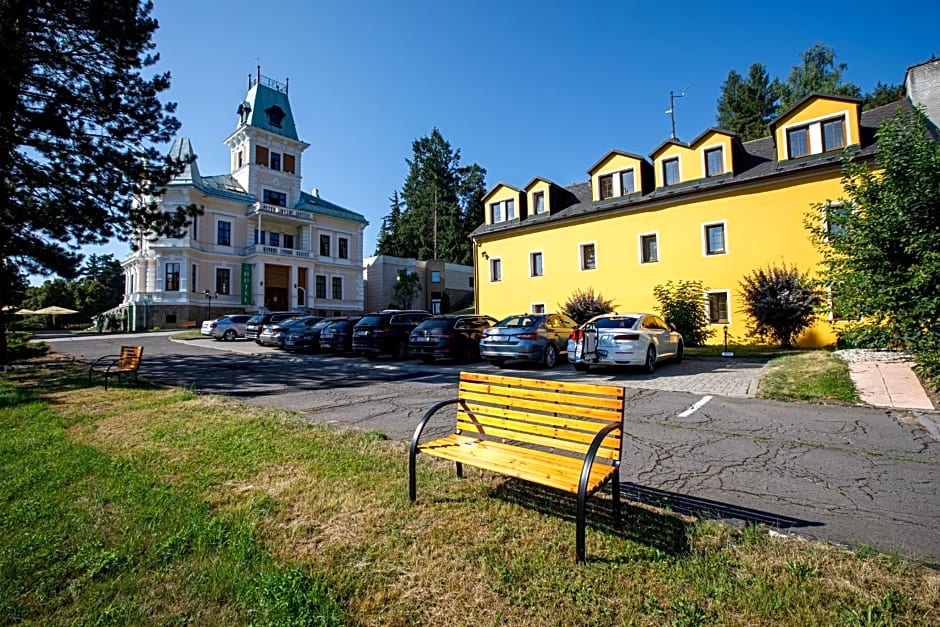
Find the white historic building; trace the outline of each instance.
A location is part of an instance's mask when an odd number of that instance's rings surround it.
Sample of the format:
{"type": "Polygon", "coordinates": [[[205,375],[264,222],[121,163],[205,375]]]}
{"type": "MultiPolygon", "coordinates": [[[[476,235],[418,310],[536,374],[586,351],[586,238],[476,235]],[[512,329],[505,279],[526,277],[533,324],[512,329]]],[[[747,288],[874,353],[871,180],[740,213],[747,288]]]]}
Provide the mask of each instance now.
{"type": "MultiPolygon", "coordinates": [[[[315,189],[310,194],[301,190],[302,153],[310,146],[299,139],[289,101],[287,85],[262,76],[259,70],[256,78],[250,78],[247,96],[237,109],[238,119],[235,131],[224,140],[231,153],[230,174],[202,176],[195,160],[169,184],[160,202],[169,210],[192,203],[205,208],[182,237],[151,240],[142,235],[137,248],[122,263],[126,274],[124,303],[129,329],[187,326],[224,313],[240,313],[264,310],[293,310],[324,315],[340,315],[363,311],[363,235],[367,222],[362,215],[322,199],[315,189]]],[[[174,157],[189,157],[194,154],[189,138],[179,137],[170,150],[174,157]]]]}

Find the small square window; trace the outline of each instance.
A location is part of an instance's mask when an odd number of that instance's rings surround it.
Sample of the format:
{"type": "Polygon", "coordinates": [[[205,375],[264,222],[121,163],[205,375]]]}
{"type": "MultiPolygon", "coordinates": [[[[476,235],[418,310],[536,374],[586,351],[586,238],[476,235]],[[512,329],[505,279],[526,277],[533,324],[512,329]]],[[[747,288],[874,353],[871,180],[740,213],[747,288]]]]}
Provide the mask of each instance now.
{"type": "Polygon", "coordinates": [[[620,173],[621,189],[621,195],[627,195],[635,192],[635,178],[633,168],[620,173]]]}
{"type": "Polygon", "coordinates": [[[530,254],[530,276],[535,277],[543,276],[543,256],[541,252],[535,252],[530,254]]]}
{"type": "Polygon", "coordinates": [[[789,158],[795,158],[805,156],[809,154],[808,127],[804,127],[788,129],[786,134],[787,138],[788,152],[789,158]]]}
{"type": "Polygon", "coordinates": [[[596,269],[596,263],[595,246],[592,242],[591,244],[582,244],[580,248],[581,258],[581,270],[591,270],[596,269]]]}
{"type": "Polygon", "coordinates": [[[440,283],[441,281],[441,273],[438,271],[431,271],[431,282],[434,283],[440,283]]]}
{"type": "Polygon", "coordinates": [[[711,324],[727,324],[730,322],[729,315],[728,291],[707,292],[708,319],[711,324]]]}
{"type": "Polygon", "coordinates": [[[490,278],[491,282],[498,282],[502,280],[501,263],[501,259],[491,259],[490,264],[490,268],[491,274],[490,278]]]}
{"type": "Polygon", "coordinates": [[[711,255],[726,254],[725,230],[723,222],[718,224],[714,224],[704,225],[706,254],[711,255]]]}
{"type": "Polygon", "coordinates": [[[657,235],[652,234],[641,236],[641,259],[642,263],[653,263],[658,261],[658,248],[657,235]]]}
{"type": "Polygon", "coordinates": [[[669,159],[663,161],[663,179],[665,185],[673,185],[680,182],[679,169],[679,160],[677,157],[669,159]]]}
{"type": "Polygon", "coordinates": [[[704,151],[705,152],[706,177],[711,177],[720,175],[724,173],[723,154],[723,149],[720,147],[704,151]]]}
{"type": "Polygon", "coordinates": [[[545,314],[546,312],[544,303],[536,303],[531,305],[531,314],[545,314]]]}
{"type": "Polygon", "coordinates": [[[613,197],[613,174],[601,176],[599,178],[599,183],[600,191],[599,189],[600,200],[604,200],[613,197]]]}
{"type": "Polygon", "coordinates": [[[271,204],[283,207],[287,205],[287,197],[286,193],[265,189],[263,191],[263,202],[266,204],[271,204]]]}

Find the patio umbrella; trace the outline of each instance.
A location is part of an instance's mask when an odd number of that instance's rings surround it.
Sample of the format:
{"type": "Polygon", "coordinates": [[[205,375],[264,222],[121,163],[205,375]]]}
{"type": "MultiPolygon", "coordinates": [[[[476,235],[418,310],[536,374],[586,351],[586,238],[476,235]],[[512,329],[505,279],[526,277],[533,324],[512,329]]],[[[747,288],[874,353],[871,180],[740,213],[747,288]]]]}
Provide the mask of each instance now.
{"type": "Polygon", "coordinates": [[[13,312],[15,316],[16,315],[31,315],[36,313],[36,312],[27,308],[22,308],[13,312]]]}
{"type": "Polygon", "coordinates": [[[57,306],[48,306],[33,312],[34,314],[47,315],[52,315],[53,319],[53,327],[55,327],[55,317],[58,315],[65,315],[79,313],[75,310],[57,306]]]}

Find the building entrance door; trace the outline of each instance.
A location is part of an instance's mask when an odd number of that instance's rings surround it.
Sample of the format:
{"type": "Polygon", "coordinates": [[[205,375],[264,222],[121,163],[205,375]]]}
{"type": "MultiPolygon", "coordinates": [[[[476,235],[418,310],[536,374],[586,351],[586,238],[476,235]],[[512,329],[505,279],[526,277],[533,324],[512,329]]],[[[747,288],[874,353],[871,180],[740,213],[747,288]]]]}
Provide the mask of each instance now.
{"type": "Polygon", "coordinates": [[[265,275],[264,306],[270,310],[275,311],[281,311],[290,309],[289,294],[289,282],[290,270],[288,266],[265,264],[265,275]]]}

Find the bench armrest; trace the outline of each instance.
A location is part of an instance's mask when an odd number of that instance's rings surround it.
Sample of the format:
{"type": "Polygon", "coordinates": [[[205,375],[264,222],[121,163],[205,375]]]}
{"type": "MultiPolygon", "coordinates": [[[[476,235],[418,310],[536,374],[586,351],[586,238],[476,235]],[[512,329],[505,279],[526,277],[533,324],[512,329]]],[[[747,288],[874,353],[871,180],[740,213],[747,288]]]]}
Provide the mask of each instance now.
{"type": "MultiPolygon", "coordinates": [[[[590,476],[591,469],[594,463],[598,449],[605,438],[612,432],[622,429],[622,423],[612,423],[602,428],[594,437],[584,460],[579,485],[579,500],[585,496],[586,489],[590,476]]],[[[619,461],[613,465],[619,468],[619,461]]]]}
{"type": "Polygon", "coordinates": [[[115,362],[120,359],[120,355],[106,355],[96,359],[95,361],[90,364],[90,369],[94,369],[100,365],[105,365],[100,363],[110,359],[109,367],[115,362]]]}
{"type": "Polygon", "coordinates": [[[420,437],[427,423],[434,414],[444,407],[460,402],[460,398],[455,398],[436,403],[422,417],[417,426],[411,441],[409,449],[409,496],[412,503],[416,500],[416,471],[415,466],[418,446],[420,437]]]}

